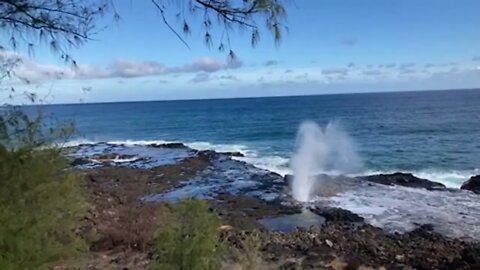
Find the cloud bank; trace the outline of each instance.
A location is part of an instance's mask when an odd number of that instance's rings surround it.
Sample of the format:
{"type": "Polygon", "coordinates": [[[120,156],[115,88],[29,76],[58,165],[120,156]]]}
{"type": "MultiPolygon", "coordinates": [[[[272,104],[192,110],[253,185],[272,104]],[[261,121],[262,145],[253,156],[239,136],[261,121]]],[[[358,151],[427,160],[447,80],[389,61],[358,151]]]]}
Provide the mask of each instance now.
{"type": "Polygon", "coordinates": [[[196,72],[208,73],[212,73],[224,70],[235,69],[240,68],[243,64],[239,59],[222,61],[207,57],[203,57],[195,60],[182,66],[169,66],[157,61],[116,60],[106,66],[99,66],[79,65],[73,68],[62,66],[46,65],[38,63],[29,58],[10,51],[4,50],[0,52],[0,62],[3,66],[6,63],[12,63],[10,70],[12,75],[25,82],[32,83],[39,83],[54,79],[93,79],[116,78],[132,78],[173,74],[198,73],[196,72]]]}

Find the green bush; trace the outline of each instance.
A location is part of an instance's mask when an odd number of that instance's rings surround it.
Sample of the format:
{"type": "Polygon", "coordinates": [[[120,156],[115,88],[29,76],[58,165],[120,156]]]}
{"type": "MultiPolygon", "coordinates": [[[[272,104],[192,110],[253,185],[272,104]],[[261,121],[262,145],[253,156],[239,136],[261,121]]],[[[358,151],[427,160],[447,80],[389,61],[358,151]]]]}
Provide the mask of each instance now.
{"type": "Polygon", "coordinates": [[[245,232],[240,234],[241,239],[235,243],[239,246],[231,246],[229,249],[229,260],[228,258],[229,266],[224,269],[233,268],[232,263],[235,267],[235,269],[244,270],[253,270],[270,269],[264,263],[262,259],[261,249],[262,245],[262,242],[259,231],[254,231],[249,233],[245,232]]]}
{"type": "Polygon", "coordinates": [[[86,208],[85,198],[76,175],[66,169],[66,162],[59,149],[49,148],[38,149],[38,130],[34,131],[39,125],[30,122],[27,116],[11,122],[0,121],[0,269],[49,269],[57,265],[77,260],[86,248],[85,244],[75,235],[75,229],[86,208]]]}
{"type": "Polygon", "coordinates": [[[219,269],[222,257],[225,251],[224,243],[220,239],[220,221],[218,216],[213,212],[209,210],[208,203],[205,201],[193,199],[189,199],[178,202],[173,208],[172,214],[167,224],[161,227],[157,232],[154,238],[154,245],[156,252],[156,256],[151,266],[152,269],[191,270],[202,270],[219,269]]]}

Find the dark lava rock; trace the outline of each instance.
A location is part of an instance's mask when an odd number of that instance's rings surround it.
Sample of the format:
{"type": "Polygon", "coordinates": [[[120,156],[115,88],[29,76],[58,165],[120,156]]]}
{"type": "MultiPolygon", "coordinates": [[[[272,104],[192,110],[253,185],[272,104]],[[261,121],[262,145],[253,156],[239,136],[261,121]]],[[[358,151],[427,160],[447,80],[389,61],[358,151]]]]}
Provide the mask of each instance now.
{"type": "Polygon", "coordinates": [[[478,269],[479,251],[480,244],[467,242],[457,239],[447,238],[433,232],[426,226],[410,233],[401,234],[397,233],[391,234],[373,226],[365,224],[358,226],[346,226],[340,223],[327,223],[321,227],[313,227],[307,230],[298,230],[290,233],[274,232],[268,231],[268,241],[264,245],[262,251],[265,259],[278,262],[288,258],[302,258],[302,269],[420,269],[445,270],[456,269],[478,269]],[[336,268],[332,267],[332,259],[318,257],[322,255],[331,254],[345,263],[336,268]],[[323,265],[317,264],[322,261],[323,265]]]}
{"type": "Polygon", "coordinates": [[[462,184],[461,189],[473,191],[475,193],[480,194],[480,175],[475,175],[477,176],[473,176],[467,181],[462,184]]]}
{"type": "Polygon", "coordinates": [[[290,183],[289,184],[293,182],[294,178],[294,176],[289,174],[287,174],[284,176],[284,180],[286,183],[290,183]]]}
{"type": "Polygon", "coordinates": [[[446,186],[440,183],[432,181],[425,179],[419,178],[410,173],[405,173],[398,172],[391,174],[382,174],[359,177],[359,179],[385,185],[396,185],[415,188],[424,188],[428,190],[442,190],[446,189],[446,186]]]}
{"type": "Polygon", "coordinates": [[[72,167],[73,166],[80,166],[92,163],[92,161],[86,158],[76,158],[70,163],[72,167]]]}
{"type": "Polygon", "coordinates": [[[184,149],[188,148],[185,144],[181,143],[164,143],[162,144],[153,144],[149,145],[149,146],[157,148],[161,148],[178,149],[184,149]]]}
{"type": "Polygon", "coordinates": [[[326,222],[344,223],[348,223],[363,222],[364,218],[356,214],[344,209],[332,207],[313,207],[309,210],[316,214],[321,216],[324,217],[326,222]]]}
{"type": "Polygon", "coordinates": [[[480,269],[480,246],[476,245],[478,246],[471,246],[464,249],[462,253],[462,260],[468,263],[473,266],[476,267],[471,269],[480,269]]]}
{"type": "Polygon", "coordinates": [[[226,155],[232,157],[245,157],[245,155],[243,153],[239,152],[218,152],[218,154],[226,155]]]}
{"type": "Polygon", "coordinates": [[[211,161],[212,160],[219,157],[220,155],[220,154],[212,150],[202,150],[204,151],[199,151],[197,154],[198,157],[202,159],[211,161]]]}

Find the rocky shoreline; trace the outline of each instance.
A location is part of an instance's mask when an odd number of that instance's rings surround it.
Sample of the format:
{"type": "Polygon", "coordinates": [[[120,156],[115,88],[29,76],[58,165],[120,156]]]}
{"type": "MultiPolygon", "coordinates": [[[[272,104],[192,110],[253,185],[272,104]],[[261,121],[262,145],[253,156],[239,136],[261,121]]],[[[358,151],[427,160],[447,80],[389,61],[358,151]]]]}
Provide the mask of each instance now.
{"type": "MultiPolygon", "coordinates": [[[[345,209],[329,205],[302,205],[292,200],[288,194],[290,176],[283,177],[275,173],[258,169],[247,163],[231,157],[241,157],[242,153],[220,153],[213,151],[197,151],[180,143],[150,145],[134,151],[122,145],[103,144],[81,145],[71,149],[72,167],[83,174],[92,206],[78,231],[86,238],[95,235],[91,242],[89,268],[94,269],[146,269],[152,255],[148,241],[149,237],[162,222],[162,213],[169,211],[170,205],[180,198],[187,196],[196,196],[210,201],[213,208],[228,228],[225,232],[225,239],[235,244],[245,232],[259,231],[261,236],[261,249],[262,257],[271,269],[480,269],[480,243],[477,239],[448,237],[436,232],[436,224],[419,223],[415,229],[404,233],[392,232],[369,224],[364,217],[345,209]],[[268,224],[273,224],[294,230],[273,230],[268,224]],[[152,153],[141,155],[147,147],[152,153]],[[291,218],[299,214],[300,221],[291,218]],[[310,224],[304,221],[311,218],[310,224]]],[[[361,177],[351,180],[348,185],[358,180],[367,185],[399,186],[431,192],[451,192],[442,184],[419,178],[411,174],[396,173],[361,177]]],[[[478,191],[480,177],[476,176],[465,183],[462,189],[470,189],[473,197],[478,191]]],[[[318,196],[330,197],[343,192],[343,187],[318,196]]]]}

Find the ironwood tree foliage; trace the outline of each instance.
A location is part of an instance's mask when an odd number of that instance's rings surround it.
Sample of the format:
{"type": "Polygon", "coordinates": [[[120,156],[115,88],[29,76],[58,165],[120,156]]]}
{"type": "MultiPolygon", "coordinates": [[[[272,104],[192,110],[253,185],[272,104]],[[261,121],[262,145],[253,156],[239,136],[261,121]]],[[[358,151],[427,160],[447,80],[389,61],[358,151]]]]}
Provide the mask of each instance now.
{"type": "Polygon", "coordinates": [[[71,0],[0,0],[0,30],[3,36],[8,38],[8,44],[0,44],[3,49],[10,49],[15,50],[21,46],[26,46],[31,54],[36,46],[42,44],[48,44],[55,54],[56,52],[67,62],[73,61],[68,54],[68,47],[73,46],[77,47],[90,40],[92,35],[98,30],[95,23],[98,19],[109,11],[111,1],[71,0]]]}
{"type": "Polygon", "coordinates": [[[250,31],[250,40],[253,47],[257,45],[260,39],[261,29],[265,29],[273,35],[276,45],[282,40],[282,31],[287,29],[285,24],[286,15],[286,11],[281,0],[184,0],[171,1],[159,0],[151,0],[159,11],[165,23],[188,48],[188,45],[171,25],[166,18],[165,14],[169,12],[174,12],[184,34],[189,34],[192,30],[192,23],[200,22],[203,30],[204,40],[205,44],[210,47],[214,42],[214,34],[215,24],[220,30],[220,36],[218,39],[218,50],[223,51],[227,46],[232,54],[229,33],[235,29],[250,31]],[[193,20],[198,13],[200,16],[200,20],[193,20]]]}
{"type": "MultiPolygon", "coordinates": [[[[8,38],[8,44],[0,44],[1,48],[14,50],[21,46],[26,46],[32,55],[35,47],[41,44],[48,44],[52,50],[67,62],[76,63],[68,54],[68,47],[77,47],[92,39],[95,34],[102,29],[97,23],[100,18],[109,14],[118,20],[120,16],[116,11],[114,2],[126,0],[0,0],[0,30],[3,36],[8,38]]],[[[241,29],[250,31],[251,43],[254,47],[259,42],[261,30],[266,30],[273,35],[275,42],[280,42],[282,35],[282,30],[286,28],[284,24],[286,16],[284,6],[281,0],[150,0],[152,4],[159,12],[160,18],[171,31],[176,34],[178,38],[188,46],[182,36],[190,34],[193,28],[192,24],[199,23],[204,32],[204,41],[208,46],[212,46],[215,29],[220,29],[218,44],[218,50],[231,49],[229,34],[232,30],[241,29]],[[176,16],[175,24],[171,24],[167,18],[171,17],[176,16]],[[179,32],[185,34],[180,36],[179,32]]]]}

